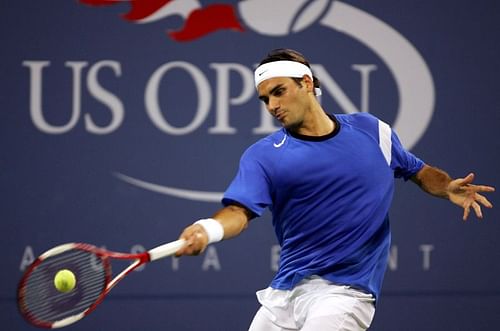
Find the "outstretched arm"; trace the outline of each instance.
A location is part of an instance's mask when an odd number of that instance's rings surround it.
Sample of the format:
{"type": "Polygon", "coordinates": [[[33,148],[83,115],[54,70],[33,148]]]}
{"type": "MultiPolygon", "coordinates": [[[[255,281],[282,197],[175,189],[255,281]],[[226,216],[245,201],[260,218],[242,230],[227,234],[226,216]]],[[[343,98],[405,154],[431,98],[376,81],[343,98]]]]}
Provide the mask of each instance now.
{"type": "MultiPolygon", "coordinates": [[[[212,216],[211,222],[216,221],[222,226],[222,239],[228,239],[237,236],[247,228],[249,220],[255,216],[250,210],[243,206],[234,204],[235,205],[229,205],[221,209],[212,216]]],[[[192,224],[185,228],[180,237],[186,241],[186,245],[178,251],[176,252],[176,256],[187,255],[197,255],[204,251],[209,243],[209,235],[203,226],[199,224],[192,224]]]]}
{"type": "Polygon", "coordinates": [[[467,220],[471,207],[478,218],[482,218],[481,205],[488,208],[492,208],[492,204],[480,193],[487,192],[491,192],[496,191],[494,187],[482,185],[473,185],[474,175],[472,172],[463,178],[452,179],[446,172],[437,168],[427,165],[425,165],[416,175],[412,177],[412,181],[419,185],[425,191],[431,195],[447,199],[464,209],[463,220],[467,220]]]}

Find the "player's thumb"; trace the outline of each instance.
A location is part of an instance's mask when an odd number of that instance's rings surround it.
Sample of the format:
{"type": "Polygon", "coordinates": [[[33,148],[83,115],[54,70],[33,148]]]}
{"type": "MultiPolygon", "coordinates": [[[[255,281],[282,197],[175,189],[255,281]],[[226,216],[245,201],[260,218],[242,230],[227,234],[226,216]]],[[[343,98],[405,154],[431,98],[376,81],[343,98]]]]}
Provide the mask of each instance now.
{"type": "Polygon", "coordinates": [[[471,183],[474,179],[474,175],[473,173],[469,173],[468,175],[463,178],[459,178],[453,181],[454,183],[453,182],[455,188],[459,188],[463,186],[465,186],[471,183]]]}

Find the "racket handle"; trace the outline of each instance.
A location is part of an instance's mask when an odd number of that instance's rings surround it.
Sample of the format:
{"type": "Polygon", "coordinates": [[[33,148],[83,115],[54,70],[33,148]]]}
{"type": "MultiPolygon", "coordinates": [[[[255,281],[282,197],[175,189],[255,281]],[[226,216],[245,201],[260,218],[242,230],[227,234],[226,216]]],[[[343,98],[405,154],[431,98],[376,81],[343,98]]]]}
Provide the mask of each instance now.
{"type": "Polygon", "coordinates": [[[152,261],[160,259],[172,255],[178,250],[183,247],[185,243],[185,239],[179,239],[179,240],[164,244],[154,248],[148,251],[150,257],[150,261],[152,261]]]}

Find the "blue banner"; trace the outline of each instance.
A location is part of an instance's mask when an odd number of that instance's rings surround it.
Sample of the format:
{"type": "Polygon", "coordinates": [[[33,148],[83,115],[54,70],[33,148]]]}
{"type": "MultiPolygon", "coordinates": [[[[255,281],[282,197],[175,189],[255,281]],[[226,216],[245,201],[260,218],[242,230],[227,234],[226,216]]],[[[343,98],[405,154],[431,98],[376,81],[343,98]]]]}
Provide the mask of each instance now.
{"type": "MultiPolygon", "coordinates": [[[[500,72],[500,5],[494,1],[388,1],[277,0],[215,1],[191,0],[138,1],[84,0],[28,0],[3,3],[0,33],[2,37],[0,119],[1,130],[0,183],[2,201],[0,229],[6,250],[0,288],[0,324],[9,330],[32,330],[16,310],[16,286],[24,270],[37,256],[53,246],[68,242],[86,242],[115,251],[139,252],[176,239],[185,226],[218,210],[223,192],[236,173],[241,153],[252,143],[279,128],[257,97],[253,80],[253,69],[269,50],[280,47],[292,48],[304,53],[322,84],[321,105],[330,113],[370,112],[391,125],[398,133],[405,147],[428,163],[448,171],[452,177],[463,177],[474,171],[477,182],[499,187],[500,159],[500,95],[497,82],[500,72]]],[[[462,210],[447,201],[429,196],[412,183],[399,181],[390,215],[393,240],[383,290],[371,330],[493,330],[499,322],[500,287],[499,210],[483,208],[484,220],[472,216],[463,223],[462,210]]],[[[267,287],[276,270],[280,255],[269,213],[253,221],[241,237],[213,245],[198,257],[170,258],[151,264],[125,278],[93,313],[68,330],[246,330],[259,306],[254,291],[267,287]]],[[[497,194],[487,196],[495,206],[497,194]]]]}

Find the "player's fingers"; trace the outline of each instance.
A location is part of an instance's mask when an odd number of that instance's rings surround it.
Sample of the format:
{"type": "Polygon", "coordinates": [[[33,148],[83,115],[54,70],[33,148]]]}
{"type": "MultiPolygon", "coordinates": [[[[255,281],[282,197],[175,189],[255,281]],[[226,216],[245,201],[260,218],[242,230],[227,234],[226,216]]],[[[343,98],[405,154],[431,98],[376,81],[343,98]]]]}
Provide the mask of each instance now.
{"type": "Polygon", "coordinates": [[[197,255],[203,252],[207,246],[208,240],[205,234],[204,234],[200,232],[196,232],[195,234],[194,249],[196,249],[196,254],[194,255],[197,255]]]}
{"type": "Polygon", "coordinates": [[[181,236],[186,242],[183,248],[176,253],[182,255],[198,255],[204,251],[208,243],[208,237],[203,227],[197,224],[190,226],[185,230],[181,236]]]}
{"type": "Polygon", "coordinates": [[[472,204],[472,208],[474,209],[476,216],[480,219],[484,218],[483,217],[480,205],[476,202],[473,202],[472,204]]]}
{"type": "Polygon", "coordinates": [[[480,194],[476,194],[475,199],[476,197],[476,201],[480,202],[482,205],[488,208],[492,208],[493,206],[489,200],[484,196],[480,194]]]}
{"type": "Polygon", "coordinates": [[[176,252],[175,256],[180,257],[178,256],[187,255],[193,255],[193,246],[195,241],[195,237],[196,229],[192,224],[191,226],[187,227],[182,233],[179,238],[185,240],[185,244],[176,252]]]}
{"type": "Polygon", "coordinates": [[[179,249],[175,252],[175,256],[178,257],[188,254],[185,252],[187,252],[188,242],[185,238],[181,236],[180,239],[184,239],[185,241],[184,245],[179,249]]]}
{"type": "Polygon", "coordinates": [[[481,185],[475,185],[474,187],[476,192],[494,192],[495,190],[495,188],[491,186],[481,185]]]}
{"type": "Polygon", "coordinates": [[[184,251],[185,249],[183,248],[181,248],[175,252],[174,256],[176,257],[180,257],[184,255],[184,251]]]}
{"type": "Polygon", "coordinates": [[[176,251],[174,255],[175,257],[179,257],[183,255],[185,255],[186,248],[188,244],[188,242],[187,238],[183,235],[182,235],[178,238],[185,241],[183,246],[176,251]]]}
{"type": "Polygon", "coordinates": [[[469,173],[466,177],[457,179],[457,184],[458,182],[459,186],[464,186],[469,184],[473,182],[474,178],[474,174],[473,173],[469,173]]]}
{"type": "Polygon", "coordinates": [[[470,213],[470,208],[471,204],[469,203],[465,203],[463,207],[464,209],[463,217],[463,221],[466,221],[470,213]]]}
{"type": "Polygon", "coordinates": [[[468,216],[470,212],[468,208],[465,208],[464,210],[463,217],[463,221],[467,221],[468,216]]]}
{"type": "Polygon", "coordinates": [[[178,257],[185,255],[196,255],[200,254],[202,250],[199,246],[195,241],[191,239],[187,239],[185,244],[182,248],[177,251],[175,255],[178,257]]]}

